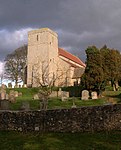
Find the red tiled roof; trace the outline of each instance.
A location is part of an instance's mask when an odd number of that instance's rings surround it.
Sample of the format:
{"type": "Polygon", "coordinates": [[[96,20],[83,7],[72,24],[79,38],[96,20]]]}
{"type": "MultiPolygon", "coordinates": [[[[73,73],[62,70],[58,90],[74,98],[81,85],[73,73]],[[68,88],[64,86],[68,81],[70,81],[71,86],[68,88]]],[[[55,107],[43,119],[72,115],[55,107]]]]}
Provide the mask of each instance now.
{"type": "Polygon", "coordinates": [[[86,65],[77,57],[66,51],[61,48],[59,48],[58,51],[60,56],[62,56],[69,59],[70,60],[71,60],[76,63],[84,67],[86,67],[86,65]]]}

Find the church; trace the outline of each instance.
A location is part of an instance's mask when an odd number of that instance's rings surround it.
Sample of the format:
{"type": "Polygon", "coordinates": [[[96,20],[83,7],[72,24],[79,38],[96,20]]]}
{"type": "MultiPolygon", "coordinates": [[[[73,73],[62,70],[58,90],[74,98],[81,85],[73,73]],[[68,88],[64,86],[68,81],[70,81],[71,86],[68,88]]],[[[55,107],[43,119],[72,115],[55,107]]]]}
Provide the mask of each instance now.
{"type": "Polygon", "coordinates": [[[39,28],[41,29],[33,30],[28,32],[28,44],[27,63],[27,86],[30,87],[28,86],[36,87],[41,85],[66,86],[72,86],[79,83],[82,75],[84,72],[86,66],[79,58],[75,56],[63,49],[58,47],[58,37],[57,33],[48,28],[39,28]]]}

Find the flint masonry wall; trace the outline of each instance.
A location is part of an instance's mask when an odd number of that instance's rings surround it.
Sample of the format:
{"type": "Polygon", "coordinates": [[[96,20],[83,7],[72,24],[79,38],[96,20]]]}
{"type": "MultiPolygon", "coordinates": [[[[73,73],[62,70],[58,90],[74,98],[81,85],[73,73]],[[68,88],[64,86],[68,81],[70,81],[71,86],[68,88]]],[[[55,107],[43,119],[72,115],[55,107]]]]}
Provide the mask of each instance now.
{"type": "Polygon", "coordinates": [[[119,105],[96,106],[92,107],[84,107],[73,109],[61,109],[42,111],[0,111],[0,130],[16,130],[25,132],[29,131],[48,132],[81,132],[90,131],[90,132],[94,131],[109,130],[107,131],[114,130],[121,130],[121,105],[117,104],[119,105]]]}

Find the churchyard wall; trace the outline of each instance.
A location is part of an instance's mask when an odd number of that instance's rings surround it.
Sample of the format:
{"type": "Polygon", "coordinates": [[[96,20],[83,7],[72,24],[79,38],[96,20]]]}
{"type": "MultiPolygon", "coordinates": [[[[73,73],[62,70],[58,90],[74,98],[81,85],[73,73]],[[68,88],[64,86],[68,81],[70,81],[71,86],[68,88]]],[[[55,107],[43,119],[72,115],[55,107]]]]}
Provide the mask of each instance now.
{"type": "Polygon", "coordinates": [[[106,130],[106,131],[115,130],[121,130],[121,107],[120,103],[115,105],[96,106],[90,107],[85,107],[69,109],[61,109],[49,110],[43,111],[45,110],[39,111],[5,111],[1,110],[0,113],[0,130],[16,130],[24,132],[30,131],[47,132],[86,132],[84,131],[92,132],[106,130]]]}

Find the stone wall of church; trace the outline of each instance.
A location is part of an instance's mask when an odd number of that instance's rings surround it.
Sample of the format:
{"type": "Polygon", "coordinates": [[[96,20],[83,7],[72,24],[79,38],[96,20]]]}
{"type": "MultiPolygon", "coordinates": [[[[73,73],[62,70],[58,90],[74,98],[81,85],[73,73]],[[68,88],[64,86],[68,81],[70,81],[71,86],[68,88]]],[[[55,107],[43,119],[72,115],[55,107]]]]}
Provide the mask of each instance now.
{"type": "Polygon", "coordinates": [[[58,73],[60,77],[60,80],[58,81],[58,85],[61,85],[62,87],[62,83],[64,86],[71,86],[71,77],[73,73],[72,71],[71,73],[71,68],[70,64],[64,61],[63,59],[59,58],[59,69],[58,67],[59,72],[58,73]]]}
{"type": "Polygon", "coordinates": [[[55,61],[57,64],[58,60],[57,61],[58,53],[58,41],[57,34],[51,30],[47,28],[41,28],[43,29],[34,30],[29,32],[28,35],[28,47],[27,64],[28,67],[27,72],[27,85],[34,84],[32,85],[36,86],[35,77],[34,80],[32,76],[36,76],[38,70],[38,74],[42,74],[41,72],[42,70],[41,65],[42,67],[41,63],[44,64],[45,68],[47,68],[46,71],[46,73],[48,69],[48,73],[46,74],[50,75],[53,74],[52,72],[56,73],[56,68],[55,61]]]}
{"type": "Polygon", "coordinates": [[[26,132],[28,131],[49,132],[83,132],[87,131],[91,132],[100,131],[121,130],[121,105],[119,104],[117,105],[109,105],[101,106],[85,107],[69,109],[58,109],[43,111],[0,111],[0,130],[14,130],[26,132]]]}

